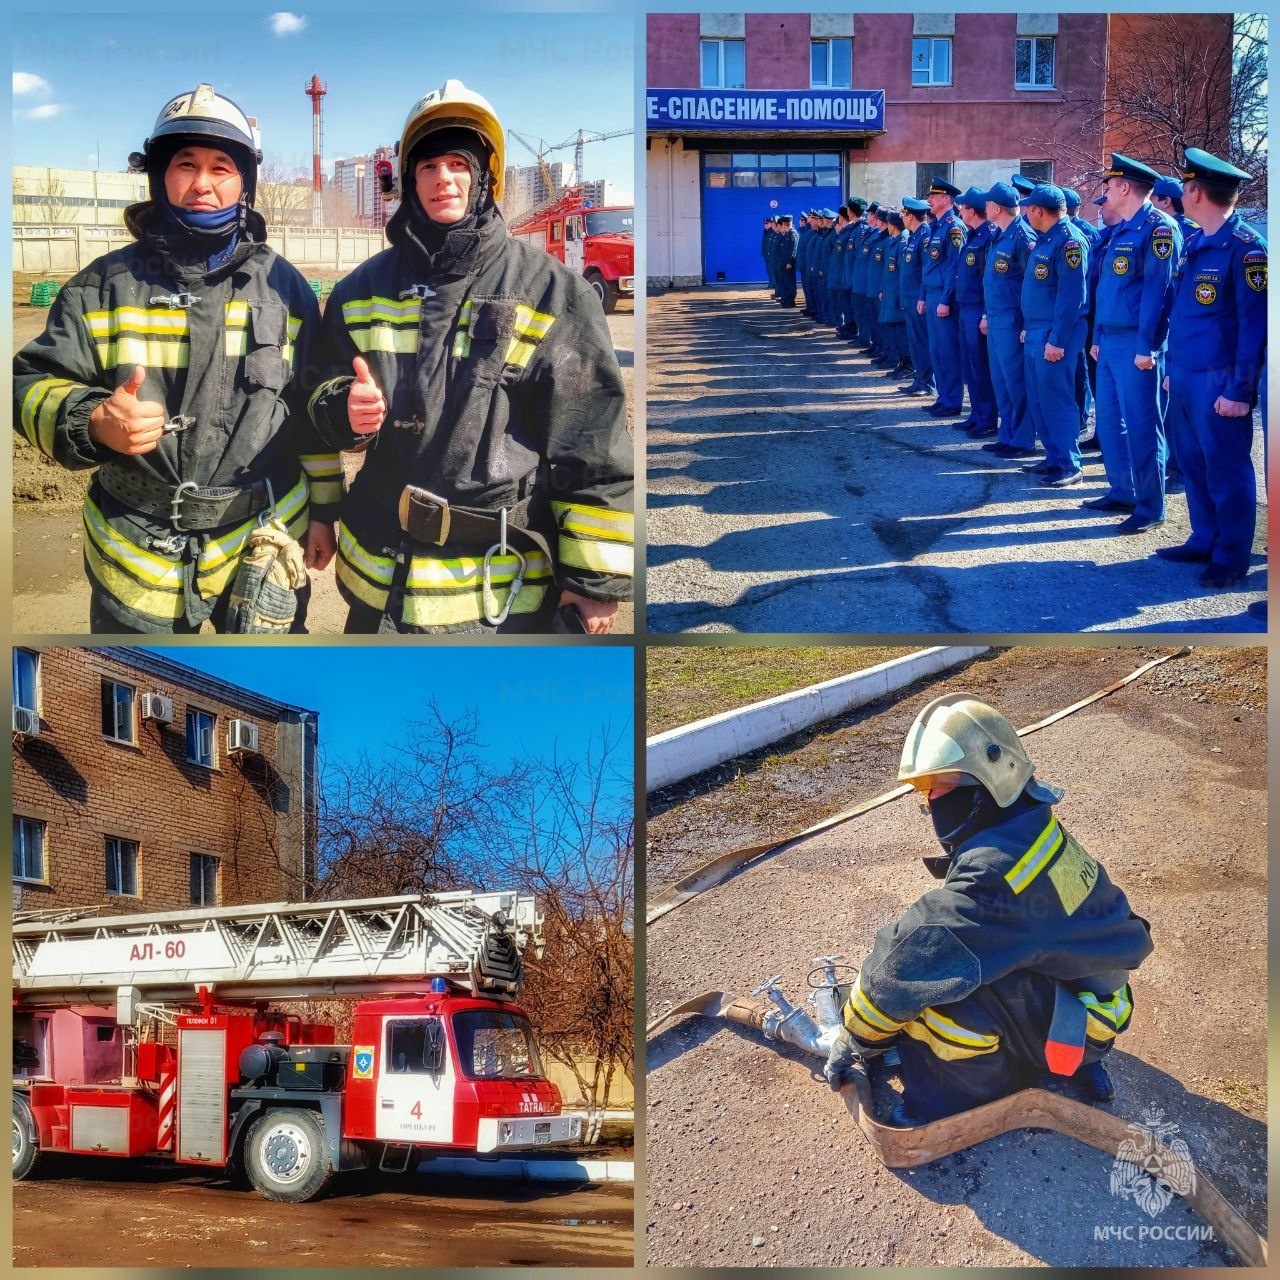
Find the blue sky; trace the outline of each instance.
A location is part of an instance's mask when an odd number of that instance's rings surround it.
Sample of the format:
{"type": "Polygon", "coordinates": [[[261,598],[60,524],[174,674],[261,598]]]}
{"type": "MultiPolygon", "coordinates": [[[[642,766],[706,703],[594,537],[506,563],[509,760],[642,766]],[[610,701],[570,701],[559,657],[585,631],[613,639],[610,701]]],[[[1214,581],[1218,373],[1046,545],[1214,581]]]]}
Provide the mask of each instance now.
{"type": "Polygon", "coordinates": [[[479,720],[478,735],[489,760],[503,766],[514,757],[548,759],[556,749],[562,758],[584,758],[588,739],[605,724],[623,736],[614,762],[630,775],[633,749],[633,650],[628,647],[529,647],[343,646],[189,646],[151,649],[157,655],[275,698],[319,713],[319,740],[325,764],[356,754],[362,746],[374,755],[390,751],[406,737],[414,720],[428,719],[428,703],[433,696],[446,716],[454,720],[474,710],[479,720]]]}
{"type": "MultiPolygon", "coordinates": [[[[447,78],[457,78],[490,99],[504,125],[554,146],[583,130],[607,133],[634,124],[634,17],[623,14],[482,13],[459,3],[444,11],[402,12],[369,5],[339,12],[243,13],[203,6],[194,12],[168,6],[160,23],[152,16],[113,13],[19,14],[13,18],[14,163],[121,170],[144,139],[165,100],[205,80],[259,120],[266,159],[310,174],[312,105],[302,90],[314,71],[328,84],[324,117],[326,175],[333,159],[396,141],[411,103],[447,78]]],[[[586,144],[585,177],[609,179],[623,193],[634,194],[634,136],[586,144]]],[[[508,163],[535,163],[517,141],[508,139],[508,163]]],[[[547,158],[573,163],[571,147],[547,158]]]]}

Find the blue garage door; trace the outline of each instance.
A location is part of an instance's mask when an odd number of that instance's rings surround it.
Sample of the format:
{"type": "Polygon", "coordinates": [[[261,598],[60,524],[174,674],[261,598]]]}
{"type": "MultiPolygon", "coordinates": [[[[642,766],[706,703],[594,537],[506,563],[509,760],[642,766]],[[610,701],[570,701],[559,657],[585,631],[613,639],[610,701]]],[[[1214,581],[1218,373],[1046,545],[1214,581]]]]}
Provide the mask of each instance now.
{"type": "Polygon", "coordinates": [[[767,280],[760,247],[764,217],[789,212],[797,222],[801,210],[818,205],[834,207],[840,203],[842,185],[841,156],[838,152],[798,153],[704,152],[702,158],[702,231],[704,283],[755,283],[767,280]]]}

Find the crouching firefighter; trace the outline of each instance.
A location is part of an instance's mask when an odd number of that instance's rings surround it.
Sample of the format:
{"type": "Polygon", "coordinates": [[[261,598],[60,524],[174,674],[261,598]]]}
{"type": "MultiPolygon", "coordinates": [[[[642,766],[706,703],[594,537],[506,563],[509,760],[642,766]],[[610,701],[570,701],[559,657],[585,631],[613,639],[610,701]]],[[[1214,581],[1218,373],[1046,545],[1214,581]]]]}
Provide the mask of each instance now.
{"type": "Polygon", "coordinates": [[[495,202],[503,195],[505,132],[488,101],[453,79],[412,106],[396,151],[401,200],[385,231],[392,246],[365,262],[335,288],[325,312],[320,383],[309,403],[314,424],[330,445],[364,451],[362,466],[343,502],[338,543],[337,583],[350,608],[347,632],[607,632],[621,600],[629,598],[632,569],[632,459],[621,376],[603,312],[587,282],[544,252],[511,239],[495,202]]]}
{"type": "Polygon", "coordinates": [[[333,523],[341,490],[339,457],[321,445],[308,420],[303,375],[319,335],[318,303],[303,277],[266,244],[266,223],[253,208],[260,152],[257,128],[235,103],[203,84],[168,101],[132,167],[148,175],[149,198],[126,209],[125,223],[137,243],[97,259],[60,289],[43,332],[15,358],[14,427],[42,452],[69,469],[97,469],[84,503],[84,562],[91,586],[90,627],[93,632],[191,633],[208,621],[218,631],[271,633],[302,630],[310,591],[298,536],[305,536],[307,563],[321,569],[333,553],[333,523]]]}
{"type": "Polygon", "coordinates": [[[1131,1020],[1130,974],[1152,950],[1149,930],[1102,868],[1070,835],[1052,809],[1062,792],[1039,781],[1012,725],[990,706],[964,695],[949,695],[930,702],[915,719],[904,748],[898,777],[917,788],[944,853],[924,859],[927,869],[944,883],[923,896],[895,922],[881,929],[842,1008],[844,1028],[832,1048],[825,1075],[835,1088],[861,1068],[859,1061],[895,1048],[900,1056],[903,1101],[893,1112],[895,1124],[919,1124],[966,1110],[1039,1082],[1046,1075],[1074,1077],[1081,1092],[1095,1101],[1109,1101],[1114,1091],[1102,1060],[1131,1020]]]}

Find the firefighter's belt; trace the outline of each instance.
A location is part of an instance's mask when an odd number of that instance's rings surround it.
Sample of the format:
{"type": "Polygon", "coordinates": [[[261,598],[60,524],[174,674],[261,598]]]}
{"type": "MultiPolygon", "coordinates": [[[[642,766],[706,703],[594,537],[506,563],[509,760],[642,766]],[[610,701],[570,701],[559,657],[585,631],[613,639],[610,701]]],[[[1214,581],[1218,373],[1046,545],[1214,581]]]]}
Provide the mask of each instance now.
{"type": "MultiPolygon", "coordinates": [[[[501,541],[502,529],[499,512],[462,507],[417,486],[406,486],[399,499],[398,516],[401,529],[413,542],[437,545],[464,554],[469,551],[483,552],[501,541]]],[[[555,563],[546,539],[522,522],[527,517],[528,499],[509,507],[505,530],[507,546],[526,554],[539,552],[550,566],[555,563]]]]}
{"type": "Polygon", "coordinates": [[[271,505],[271,485],[264,479],[243,487],[223,487],[203,488],[190,481],[173,485],[149,473],[108,462],[99,467],[98,477],[105,491],[117,500],[146,515],[166,520],[179,532],[200,532],[251,519],[271,505]]]}

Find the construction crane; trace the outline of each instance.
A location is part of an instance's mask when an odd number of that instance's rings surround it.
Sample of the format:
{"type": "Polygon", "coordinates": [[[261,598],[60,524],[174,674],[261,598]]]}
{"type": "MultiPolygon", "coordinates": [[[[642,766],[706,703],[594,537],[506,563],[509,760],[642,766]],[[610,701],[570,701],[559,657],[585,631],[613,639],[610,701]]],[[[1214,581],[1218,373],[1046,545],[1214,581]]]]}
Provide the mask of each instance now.
{"type": "Polygon", "coordinates": [[[545,158],[550,150],[542,139],[531,139],[513,129],[508,128],[507,133],[515,139],[536,158],[542,179],[546,188],[548,201],[555,200],[560,194],[545,158]]]}
{"type": "Polygon", "coordinates": [[[583,182],[583,169],[584,163],[583,148],[585,143],[604,140],[631,135],[634,131],[629,129],[606,132],[590,132],[579,129],[576,135],[548,150],[557,151],[571,146],[575,147],[575,167],[576,179],[579,183],[583,182]]]}

